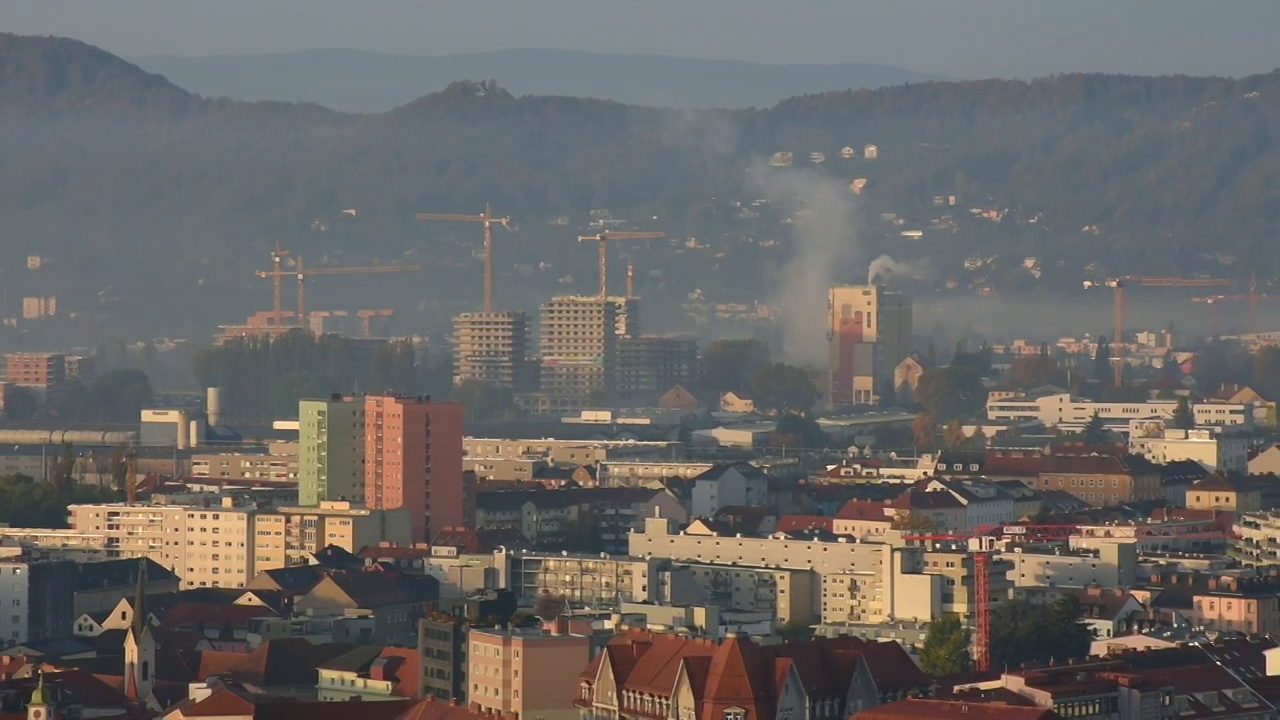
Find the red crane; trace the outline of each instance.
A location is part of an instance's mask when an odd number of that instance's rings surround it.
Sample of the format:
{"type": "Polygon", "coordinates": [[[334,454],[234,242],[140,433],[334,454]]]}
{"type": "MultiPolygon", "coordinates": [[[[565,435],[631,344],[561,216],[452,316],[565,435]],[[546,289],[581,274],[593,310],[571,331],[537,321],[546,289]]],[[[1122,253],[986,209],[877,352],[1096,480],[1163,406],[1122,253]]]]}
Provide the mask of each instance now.
{"type": "MultiPolygon", "coordinates": [[[[962,542],[974,559],[974,623],[975,667],[980,673],[989,670],[991,661],[991,606],[989,565],[999,539],[1010,536],[1021,537],[1031,541],[1066,541],[1079,530],[1080,525],[1020,524],[983,526],[971,532],[963,533],[919,534],[904,532],[902,539],[906,541],[949,544],[953,547],[962,542]]],[[[1225,532],[1196,532],[1174,534],[1167,537],[1172,540],[1203,539],[1227,539],[1230,535],[1225,532]]],[[[1165,537],[1153,533],[1150,537],[1165,537]]],[[[1148,537],[1142,534],[1137,539],[1148,537]]]]}

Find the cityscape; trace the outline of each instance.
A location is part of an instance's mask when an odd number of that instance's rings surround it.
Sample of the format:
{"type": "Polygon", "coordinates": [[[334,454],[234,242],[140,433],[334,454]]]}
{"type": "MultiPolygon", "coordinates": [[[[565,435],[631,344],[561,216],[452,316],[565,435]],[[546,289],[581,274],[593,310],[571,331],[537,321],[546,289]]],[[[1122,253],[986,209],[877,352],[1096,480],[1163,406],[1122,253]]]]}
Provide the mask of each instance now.
{"type": "MultiPolygon", "coordinates": [[[[1028,57],[1005,34],[1031,24],[1069,40],[1071,22],[1027,6],[999,18],[980,0],[990,57],[947,46],[954,8],[927,16],[851,2],[849,11],[897,19],[902,29],[849,28],[866,55],[820,52],[773,19],[776,47],[751,56],[725,33],[756,31],[737,16],[685,46],[680,31],[606,52],[523,21],[525,9],[405,9],[433,40],[417,46],[376,11],[341,2],[289,20],[233,0],[221,11],[122,3],[117,12],[47,0],[0,37],[0,204],[11,217],[0,250],[0,720],[366,718],[370,720],[887,720],[891,718],[1165,720],[1280,718],[1280,320],[1275,310],[1280,74],[1218,38],[1203,65],[1178,38],[1194,16],[1152,5],[1164,33],[1141,63],[1128,43],[1156,21],[1118,15],[1095,43],[1028,57]],[[885,51],[880,33],[936,37],[917,57],[885,51]],[[993,68],[997,58],[1046,68],[1037,79],[993,68]],[[350,50],[321,50],[339,25],[351,31],[350,50]],[[456,46],[473,20],[493,45],[456,46]]],[[[1199,23],[1243,44],[1274,11],[1195,12],[1199,23]]],[[[565,28],[639,21],[626,10],[571,11],[550,1],[542,12],[565,28]]],[[[797,19],[847,24],[846,10],[796,7],[797,19]]],[[[1071,12],[1097,26],[1107,12],[1089,0],[1071,12]]]]}

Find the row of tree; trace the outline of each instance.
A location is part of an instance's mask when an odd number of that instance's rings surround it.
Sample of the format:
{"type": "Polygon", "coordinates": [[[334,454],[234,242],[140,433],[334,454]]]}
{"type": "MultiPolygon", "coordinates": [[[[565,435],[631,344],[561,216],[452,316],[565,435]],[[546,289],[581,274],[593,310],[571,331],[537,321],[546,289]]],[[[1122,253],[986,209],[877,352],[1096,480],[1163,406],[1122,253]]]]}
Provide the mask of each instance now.
{"type": "MultiPolygon", "coordinates": [[[[1066,594],[1054,603],[1035,604],[1022,600],[1008,600],[993,607],[990,622],[991,634],[989,648],[992,668],[1018,668],[1027,663],[1045,663],[1087,657],[1094,636],[1091,630],[1083,622],[1084,610],[1078,598],[1066,594]]],[[[920,653],[921,668],[927,673],[936,676],[948,676],[966,673],[972,670],[971,646],[973,641],[971,629],[963,626],[957,615],[949,614],[931,623],[920,653]]]]}
{"type": "MultiPolygon", "coordinates": [[[[77,378],[68,379],[49,399],[48,414],[64,422],[77,423],[130,423],[138,421],[141,410],[151,403],[154,393],[148,376],[143,371],[132,369],[104,371],[86,384],[77,378]]],[[[17,421],[30,420],[39,412],[39,400],[31,389],[20,386],[10,386],[5,393],[4,411],[6,419],[17,421]]]]}
{"type": "Polygon", "coordinates": [[[374,393],[427,394],[447,397],[452,386],[451,361],[447,352],[420,356],[411,341],[368,342],[331,334],[317,335],[298,329],[273,338],[242,338],[196,352],[193,360],[195,375],[201,386],[223,387],[223,401],[229,415],[240,418],[266,418],[296,413],[298,400],[308,397],[325,397],[332,393],[374,393]]]}

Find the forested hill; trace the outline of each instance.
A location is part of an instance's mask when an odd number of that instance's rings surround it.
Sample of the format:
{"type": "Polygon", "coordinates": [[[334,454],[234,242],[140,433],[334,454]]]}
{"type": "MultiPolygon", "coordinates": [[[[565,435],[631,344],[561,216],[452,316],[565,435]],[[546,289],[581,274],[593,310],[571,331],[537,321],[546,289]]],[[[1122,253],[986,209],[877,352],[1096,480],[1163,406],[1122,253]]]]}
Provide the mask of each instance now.
{"type": "Polygon", "coordinates": [[[667,270],[665,291],[682,296],[694,283],[706,293],[753,290],[781,260],[755,245],[738,249],[733,238],[778,235],[785,254],[787,228],[766,213],[749,222],[735,205],[764,194],[746,172],[780,150],[794,153],[795,164],[840,183],[868,178],[859,202],[864,244],[932,258],[946,273],[973,254],[1013,259],[1035,256],[1049,269],[1040,281],[1077,284],[1083,266],[1093,263],[1110,272],[1243,274],[1280,272],[1273,249],[1280,220],[1280,72],[1240,79],[1071,75],[1038,80],[931,83],[797,97],[764,110],[702,111],[656,109],[588,99],[513,96],[492,83],[462,82],[381,115],[349,115],[312,105],[203,99],[99,49],[72,40],[5,36],[0,43],[0,260],[13,295],[56,291],[64,308],[94,307],[117,321],[158,322],[165,331],[198,333],[266,306],[269,288],[251,277],[276,239],[319,262],[360,263],[426,259],[425,276],[378,278],[375,296],[360,301],[413,304],[426,314],[457,310],[443,299],[473,304],[478,280],[472,228],[414,223],[414,211],[477,212],[487,201],[519,222],[519,241],[505,241],[500,254],[501,291],[524,302],[565,288],[589,290],[593,255],[577,248],[572,236],[594,208],[673,235],[712,238],[724,246],[703,258],[656,248],[648,266],[667,270]],[[38,277],[11,272],[34,253],[58,258],[57,270],[38,277]],[[971,208],[996,210],[1002,221],[972,221],[971,208]],[[924,240],[904,246],[900,232],[924,229],[924,240]],[[869,142],[880,149],[875,161],[860,157],[869,142]],[[118,300],[108,311],[94,305],[105,295],[118,300]],[[856,147],[859,158],[840,158],[844,146],[856,147]],[[821,165],[806,162],[812,151],[826,155],[821,165]],[[564,215],[571,226],[549,225],[564,215]]]}

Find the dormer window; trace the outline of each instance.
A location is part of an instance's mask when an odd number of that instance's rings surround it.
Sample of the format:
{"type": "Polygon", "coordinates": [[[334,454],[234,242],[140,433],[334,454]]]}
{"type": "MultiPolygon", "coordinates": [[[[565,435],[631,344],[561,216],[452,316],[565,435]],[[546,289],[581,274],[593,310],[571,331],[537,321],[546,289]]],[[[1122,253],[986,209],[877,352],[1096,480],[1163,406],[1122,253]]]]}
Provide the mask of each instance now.
{"type": "Polygon", "coordinates": [[[725,710],[723,714],[723,720],[746,720],[746,712],[743,708],[737,707],[730,707],[725,710]]]}

